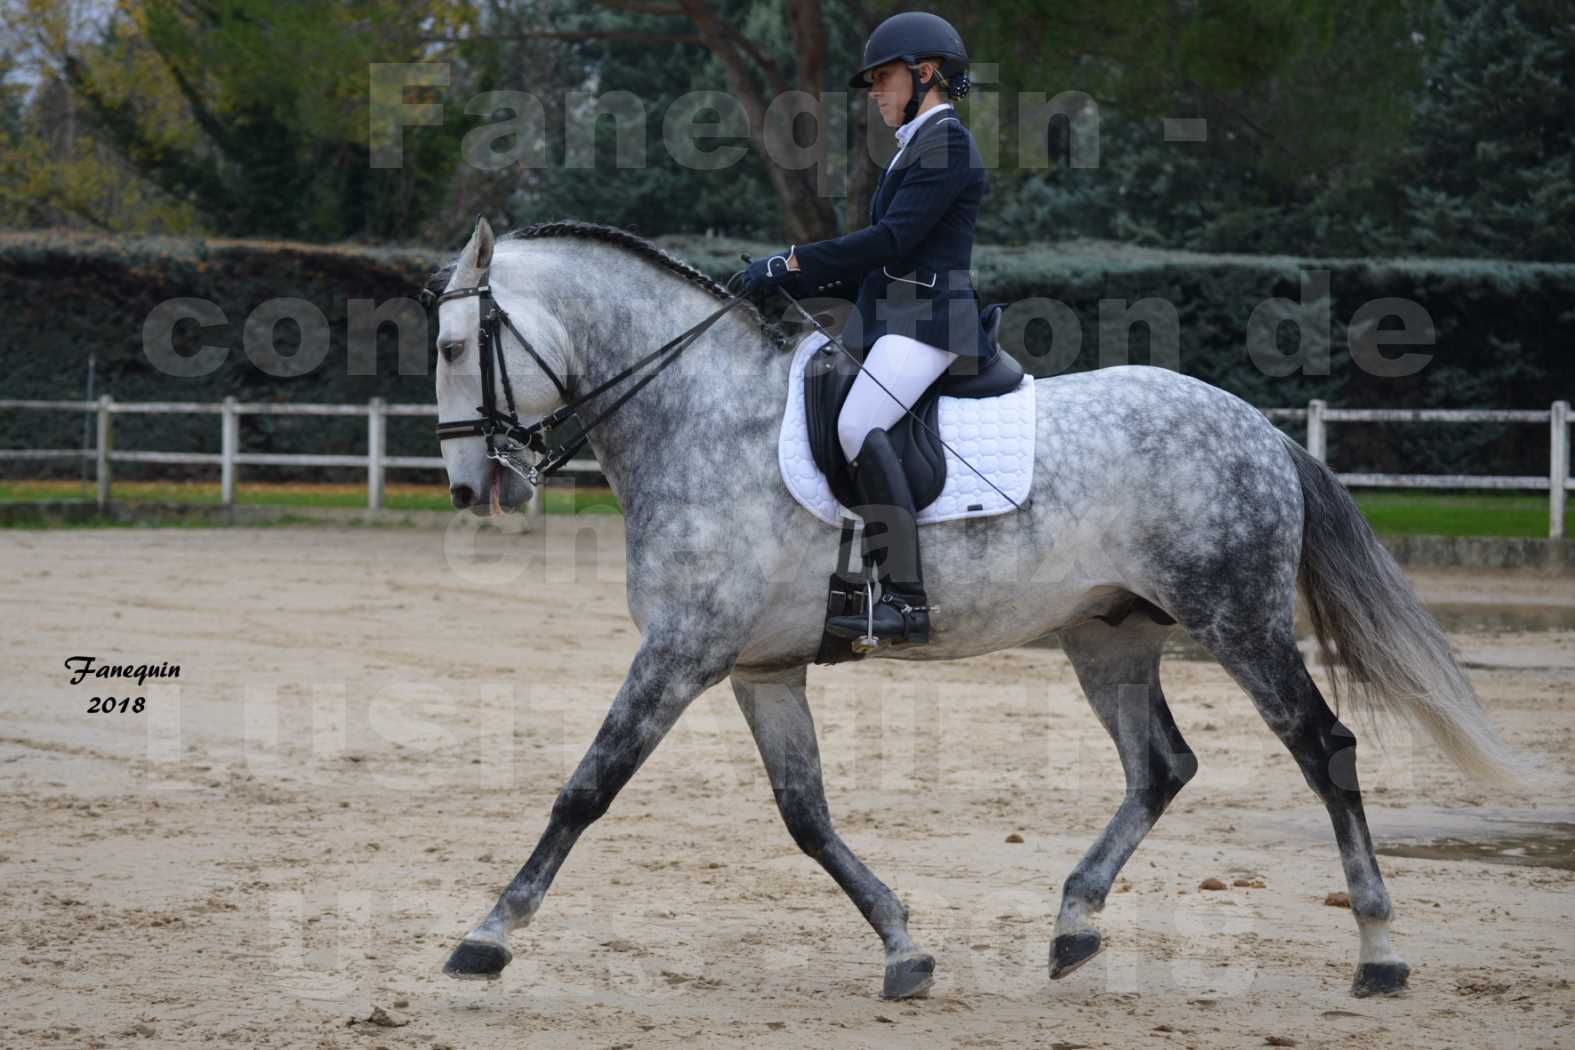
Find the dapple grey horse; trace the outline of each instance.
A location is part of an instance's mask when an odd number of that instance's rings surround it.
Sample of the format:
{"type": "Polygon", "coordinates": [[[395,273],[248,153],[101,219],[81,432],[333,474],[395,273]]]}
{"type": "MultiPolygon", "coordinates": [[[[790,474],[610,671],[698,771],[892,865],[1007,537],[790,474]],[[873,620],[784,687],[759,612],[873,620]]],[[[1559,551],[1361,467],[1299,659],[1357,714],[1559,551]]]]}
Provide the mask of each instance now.
{"type": "MultiPolygon", "coordinates": [[[[1511,777],[1520,761],[1496,736],[1442,634],[1334,476],[1245,401],[1161,367],[1121,366],[1037,381],[1037,459],[1028,506],[1001,516],[923,526],[928,594],[939,610],[928,646],[882,649],[876,656],[936,661],[987,653],[1057,632],[1094,711],[1117,745],[1128,788],[1109,824],[1067,877],[1049,955],[1050,977],[1064,977],[1101,949],[1096,916],[1119,870],[1198,766],[1160,690],[1161,644],[1179,626],[1201,643],[1246,692],[1326,807],[1334,828],[1361,942],[1353,994],[1398,993],[1410,972],[1390,944],[1391,906],[1367,827],[1355,771],[1355,737],[1324,702],[1295,644],[1294,603],[1299,584],[1327,665],[1361,710],[1409,716],[1471,774],[1511,777]]],[[[727,313],[692,349],[591,433],[591,446],[627,518],[627,603],[642,635],[636,656],[588,752],[558,796],[536,848],[483,921],[465,936],[444,969],[455,977],[495,977],[510,960],[509,933],[532,920],[563,860],[701,691],[729,677],[793,840],[832,875],[884,944],[884,997],[925,995],[935,962],[909,935],[906,907],[839,838],[828,811],[805,679],[819,642],[837,534],[796,503],[780,478],[777,451],[790,357],[753,307],[727,313]]],[[[728,292],[706,276],[626,231],[578,222],[547,223],[498,240],[483,220],[448,271],[448,290],[489,283],[494,297],[573,394],[590,388],[716,309],[728,292]]],[[[477,298],[456,298],[440,304],[436,382],[440,420],[473,417],[479,397],[477,298]]],[[[531,494],[526,480],[487,457],[481,436],[442,444],[455,506],[515,508],[531,494]]],[[[500,346],[522,418],[550,412],[562,396],[511,334],[500,346]]]]}

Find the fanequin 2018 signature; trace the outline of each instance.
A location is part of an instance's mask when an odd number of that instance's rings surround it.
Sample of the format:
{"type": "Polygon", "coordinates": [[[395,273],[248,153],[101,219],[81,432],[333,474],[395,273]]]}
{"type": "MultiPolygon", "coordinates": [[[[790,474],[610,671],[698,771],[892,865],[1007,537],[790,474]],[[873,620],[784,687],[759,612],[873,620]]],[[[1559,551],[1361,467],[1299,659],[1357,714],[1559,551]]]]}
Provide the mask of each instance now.
{"type": "Polygon", "coordinates": [[[75,685],[90,677],[97,679],[135,679],[140,687],[149,678],[178,678],[180,674],[180,665],[166,662],[151,664],[96,664],[94,656],[78,656],[68,657],[63,663],[72,676],[70,684],[75,685]]]}

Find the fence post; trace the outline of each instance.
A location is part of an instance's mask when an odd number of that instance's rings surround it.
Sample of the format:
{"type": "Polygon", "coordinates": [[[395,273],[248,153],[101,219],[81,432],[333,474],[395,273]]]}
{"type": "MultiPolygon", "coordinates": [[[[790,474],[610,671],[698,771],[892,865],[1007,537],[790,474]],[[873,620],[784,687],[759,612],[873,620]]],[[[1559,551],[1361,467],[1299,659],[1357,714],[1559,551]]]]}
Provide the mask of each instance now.
{"type": "Polygon", "coordinates": [[[1316,399],[1308,401],[1307,418],[1307,451],[1320,462],[1327,463],[1326,444],[1326,435],[1324,413],[1327,406],[1325,400],[1316,399]]]}
{"type": "Polygon", "coordinates": [[[235,502],[236,462],[239,440],[237,400],[233,395],[224,398],[221,417],[221,503],[226,506],[233,506],[235,502]]]}
{"type": "Polygon", "coordinates": [[[111,410],[112,398],[108,393],[98,398],[97,419],[96,490],[97,508],[103,513],[107,508],[111,498],[111,472],[110,453],[112,442],[111,410]]]}
{"type": "Polygon", "coordinates": [[[1551,405],[1550,486],[1550,538],[1561,539],[1565,536],[1567,495],[1566,484],[1569,474],[1569,429],[1570,407],[1568,402],[1560,400],[1551,405]]]}
{"type": "Polygon", "coordinates": [[[385,402],[383,398],[375,397],[370,399],[368,406],[368,508],[374,511],[382,509],[384,491],[384,460],[386,439],[386,425],[385,402]]]}

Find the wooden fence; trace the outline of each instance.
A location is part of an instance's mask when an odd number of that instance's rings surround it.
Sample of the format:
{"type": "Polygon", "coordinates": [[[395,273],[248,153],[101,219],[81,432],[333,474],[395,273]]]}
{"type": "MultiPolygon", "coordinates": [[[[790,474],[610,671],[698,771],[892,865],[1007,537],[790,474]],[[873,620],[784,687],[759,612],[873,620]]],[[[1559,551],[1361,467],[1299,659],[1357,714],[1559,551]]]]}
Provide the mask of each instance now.
{"type": "MultiPolygon", "coordinates": [[[[0,400],[0,410],[83,411],[97,413],[97,441],[93,449],[63,450],[0,449],[0,459],[23,460],[90,458],[96,462],[97,501],[102,508],[110,502],[114,462],[209,464],[220,466],[222,503],[234,505],[238,467],[248,465],[364,467],[367,472],[368,507],[374,511],[383,507],[385,473],[389,468],[442,470],[442,457],[402,457],[386,455],[386,423],[388,416],[436,416],[435,404],[389,404],[375,397],[365,405],[331,404],[241,403],[230,397],[219,403],[157,402],[135,403],[117,402],[107,395],[95,401],[0,400]],[[240,451],[240,416],[251,415],[366,416],[368,424],[365,454],[259,454],[240,451]],[[116,450],[113,445],[113,416],[122,413],[173,413],[178,412],[220,415],[221,452],[209,453],[116,450]]],[[[1337,409],[1315,399],[1304,408],[1275,408],[1263,410],[1269,420],[1306,422],[1307,449],[1322,462],[1326,457],[1328,425],[1339,422],[1390,423],[1424,422],[1541,424],[1550,430],[1550,468],[1547,476],[1426,475],[1341,473],[1338,479],[1349,487],[1432,488],[1541,491],[1549,494],[1549,536],[1563,538],[1568,491],[1575,487],[1570,478],[1569,402],[1556,400],[1548,410],[1337,409]]],[[[565,471],[599,476],[595,463],[570,462],[565,471]]],[[[540,511],[538,489],[530,511],[540,511]]]]}
{"type": "MultiPolygon", "coordinates": [[[[388,469],[444,470],[442,457],[389,456],[385,449],[388,416],[423,416],[436,419],[435,404],[389,404],[377,397],[364,404],[242,403],[232,397],[217,403],[193,402],[117,402],[107,394],[93,401],[0,400],[0,410],[84,411],[97,414],[97,436],[94,448],[71,450],[0,449],[0,460],[93,459],[96,465],[97,503],[103,509],[111,500],[113,463],[160,463],[217,465],[220,469],[222,504],[234,506],[239,466],[272,465],[307,467],[363,467],[367,473],[367,505],[372,511],[383,508],[386,473],[388,469]],[[365,416],[368,422],[365,454],[285,454],[247,453],[240,449],[240,420],[243,415],[365,416]],[[113,419],[116,414],[183,413],[217,414],[220,418],[220,453],[121,450],[114,447],[113,419]]],[[[595,463],[571,462],[561,469],[565,472],[600,475],[595,463]]],[[[542,497],[538,488],[526,511],[539,514],[542,497]]]]}

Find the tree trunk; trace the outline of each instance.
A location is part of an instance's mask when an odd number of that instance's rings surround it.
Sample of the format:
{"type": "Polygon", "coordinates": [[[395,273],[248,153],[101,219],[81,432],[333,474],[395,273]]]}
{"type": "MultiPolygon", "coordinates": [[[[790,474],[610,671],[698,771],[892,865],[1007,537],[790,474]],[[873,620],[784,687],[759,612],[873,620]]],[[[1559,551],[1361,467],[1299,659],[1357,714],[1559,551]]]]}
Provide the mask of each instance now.
{"type": "Polygon", "coordinates": [[[817,193],[817,170],[824,162],[824,136],[817,134],[815,162],[797,171],[773,159],[796,152],[791,121],[766,121],[770,101],[794,90],[805,90],[815,98],[811,108],[817,128],[823,127],[819,83],[804,79],[812,70],[819,70],[825,42],[817,1],[804,0],[802,10],[790,5],[787,15],[799,55],[801,87],[791,84],[776,63],[716,12],[705,0],[677,0],[678,6],[691,19],[704,42],[722,64],[730,90],[746,112],[753,146],[782,207],[786,236],[793,244],[823,239],[836,232],[835,214],[830,202],[817,193]],[[755,76],[756,70],[765,81],[764,92],[755,76]]]}

